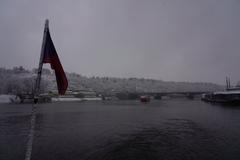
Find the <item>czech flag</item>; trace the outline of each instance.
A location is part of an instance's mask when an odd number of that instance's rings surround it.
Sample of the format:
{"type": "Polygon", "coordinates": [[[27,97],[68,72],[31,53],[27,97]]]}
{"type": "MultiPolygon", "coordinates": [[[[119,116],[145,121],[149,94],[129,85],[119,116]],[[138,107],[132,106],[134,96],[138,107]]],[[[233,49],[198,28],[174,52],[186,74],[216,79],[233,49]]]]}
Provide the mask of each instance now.
{"type": "Polygon", "coordinates": [[[58,91],[59,94],[64,95],[67,89],[68,85],[68,81],[62,66],[57,54],[56,50],[52,41],[49,30],[47,27],[46,35],[46,39],[44,47],[43,58],[43,63],[50,63],[52,69],[55,70],[55,74],[57,83],[58,91]]]}

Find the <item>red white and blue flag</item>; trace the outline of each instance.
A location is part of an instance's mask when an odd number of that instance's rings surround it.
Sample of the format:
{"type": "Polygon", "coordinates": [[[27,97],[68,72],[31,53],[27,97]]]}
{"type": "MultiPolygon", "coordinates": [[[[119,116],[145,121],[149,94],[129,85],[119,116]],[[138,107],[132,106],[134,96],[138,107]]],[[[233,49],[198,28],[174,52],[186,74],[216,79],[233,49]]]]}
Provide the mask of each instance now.
{"type": "Polygon", "coordinates": [[[60,61],[53,43],[50,34],[48,27],[46,33],[46,38],[45,45],[43,49],[44,49],[43,56],[43,63],[50,63],[52,69],[55,70],[56,82],[57,80],[58,93],[62,95],[65,94],[66,91],[68,86],[68,81],[62,66],[60,61]]]}

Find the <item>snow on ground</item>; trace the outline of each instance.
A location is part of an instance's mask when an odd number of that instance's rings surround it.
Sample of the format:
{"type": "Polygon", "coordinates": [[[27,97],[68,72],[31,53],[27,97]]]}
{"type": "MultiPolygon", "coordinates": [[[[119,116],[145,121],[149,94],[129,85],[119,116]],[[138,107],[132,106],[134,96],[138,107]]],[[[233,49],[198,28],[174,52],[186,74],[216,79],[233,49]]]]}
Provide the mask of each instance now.
{"type": "Polygon", "coordinates": [[[52,99],[53,102],[58,101],[98,101],[103,99],[99,97],[88,98],[84,98],[70,97],[55,97],[57,98],[52,98],[52,99]]]}
{"type": "Polygon", "coordinates": [[[12,98],[13,100],[15,97],[15,95],[0,95],[0,103],[10,103],[12,98]]]}
{"type": "Polygon", "coordinates": [[[82,99],[80,98],[70,97],[62,98],[58,97],[60,98],[52,98],[53,103],[55,101],[82,101],[82,99]]]}

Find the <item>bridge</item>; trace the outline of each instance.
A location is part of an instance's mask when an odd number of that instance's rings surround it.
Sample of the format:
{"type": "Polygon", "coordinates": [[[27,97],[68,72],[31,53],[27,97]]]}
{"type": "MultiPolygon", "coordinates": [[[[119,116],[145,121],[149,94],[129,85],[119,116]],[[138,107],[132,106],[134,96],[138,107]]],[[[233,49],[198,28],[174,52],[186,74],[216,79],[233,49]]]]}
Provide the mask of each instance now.
{"type": "Polygon", "coordinates": [[[164,96],[169,96],[169,97],[173,96],[177,96],[186,97],[192,99],[196,96],[199,95],[206,93],[210,92],[209,91],[203,92],[204,91],[199,92],[189,91],[191,92],[185,91],[187,92],[123,92],[115,93],[115,96],[119,98],[120,99],[138,99],[140,96],[145,95],[151,96],[155,98],[156,99],[160,99],[164,96]]]}

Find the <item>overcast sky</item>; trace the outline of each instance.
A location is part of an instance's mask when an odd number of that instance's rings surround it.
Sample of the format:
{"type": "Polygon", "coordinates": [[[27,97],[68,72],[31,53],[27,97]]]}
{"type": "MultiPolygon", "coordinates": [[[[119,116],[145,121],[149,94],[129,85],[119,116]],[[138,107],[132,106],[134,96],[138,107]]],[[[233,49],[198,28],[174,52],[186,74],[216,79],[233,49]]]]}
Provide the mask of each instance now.
{"type": "Polygon", "coordinates": [[[138,77],[151,78],[172,81],[209,82],[224,84],[226,76],[230,76],[234,84],[240,79],[240,0],[64,0],[0,0],[0,67],[10,68],[21,65],[29,69],[38,66],[43,33],[44,21],[47,17],[50,22],[50,32],[57,51],[63,66],[66,71],[79,73],[83,75],[90,76],[133,77],[138,77]]]}

